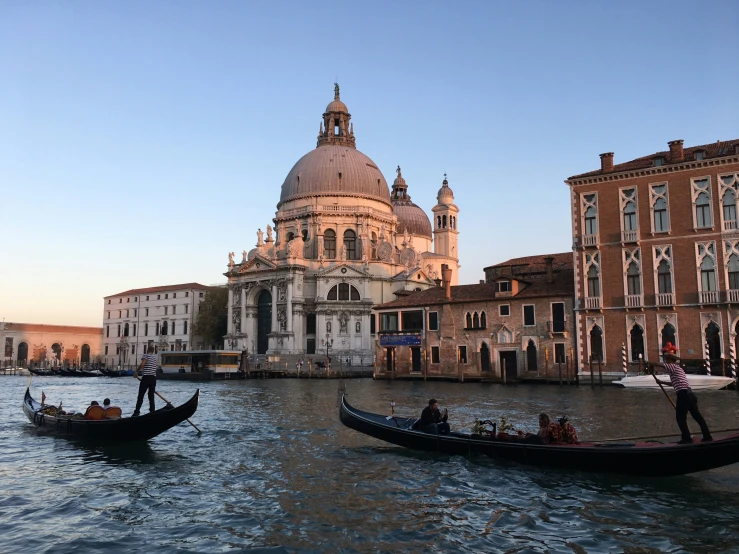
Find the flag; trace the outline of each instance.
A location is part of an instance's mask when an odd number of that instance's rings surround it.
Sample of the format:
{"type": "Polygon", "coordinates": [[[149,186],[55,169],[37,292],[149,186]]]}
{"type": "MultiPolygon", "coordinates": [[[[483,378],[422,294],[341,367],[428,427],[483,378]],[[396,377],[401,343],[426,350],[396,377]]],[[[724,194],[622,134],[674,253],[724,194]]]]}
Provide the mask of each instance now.
{"type": "Polygon", "coordinates": [[[41,400],[42,406],[45,402],[46,397],[44,392],[42,390],[42,395],[41,400]]]}

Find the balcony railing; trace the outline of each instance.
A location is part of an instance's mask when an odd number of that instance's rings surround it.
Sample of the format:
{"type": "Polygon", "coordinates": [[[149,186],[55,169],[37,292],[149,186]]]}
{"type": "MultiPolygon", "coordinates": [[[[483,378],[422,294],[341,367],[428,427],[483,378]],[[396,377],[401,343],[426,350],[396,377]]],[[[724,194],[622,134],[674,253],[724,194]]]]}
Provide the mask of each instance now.
{"type": "Polygon", "coordinates": [[[622,242],[627,243],[639,242],[639,230],[627,230],[622,232],[622,242]]]}
{"type": "Polygon", "coordinates": [[[585,247],[597,246],[598,242],[598,234],[588,234],[580,236],[580,244],[585,247]]]}
{"type": "Polygon", "coordinates": [[[550,321],[547,322],[547,332],[551,334],[562,334],[567,331],[566,324],[566,318],[562,320],[550,321]]]}
{"type": "Polygon", "coordinates": [[[731,289],[726,291],[726,294],[727,302],[732,303],[739,303],[739,290],[735,289],[731,289]]]}
{"type": "Polygon", "coordinates": [[[585,297],[585,305],[586,309],[600,309],[601,305],[601,299],[598,295],[598,297],[585,297]]]}
{"type": "Polygon", "coordinates": [[[702,304],[718,304],[720,301],[720,296],[719,291],[699,291],[699,302],[702,304]]]}
{"type": "Polygon", "coordinates": [[[625,306],[628,308],[638,308],[643,306],[643,294],[633,294],[631,295],[625,295],[625,306]]]}
{"type": "Polygon", "coordinates": [[[656,302],[657,306],[674,306],[674,293],[656,293],[656,302]]]}
{"type": "Polygon", "coordinates": [[[727,231],[733,230],[737,230],[738,226],[737,224],[737,220],[725,220],[724,223],[724,230],[727,231]]]}

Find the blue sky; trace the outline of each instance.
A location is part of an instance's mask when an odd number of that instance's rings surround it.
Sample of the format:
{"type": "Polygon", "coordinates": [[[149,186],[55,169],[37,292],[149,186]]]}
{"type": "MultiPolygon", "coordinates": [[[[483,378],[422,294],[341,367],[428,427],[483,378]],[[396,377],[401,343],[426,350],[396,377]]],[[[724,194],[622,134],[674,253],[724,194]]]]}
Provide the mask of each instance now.
{"type": "Polygon", "coordinates": [[[367,2],[170,2],[0,2],[0,230],[0,316],[9,321],[100,325],[104,296],[131,288],[194,281],[209,284],[223,282],[228,252],[252,248],[257,227],[263,227],[273,218],[282,182],[294,163],[314,146],[321,115],[339,79],[342,98],[352,113],[358,148],[376,161],[390,184],[400,163],[414,201],[429,212],[446,171],[459,208],[461,283],[483,279],[482,268],[508,258],[571,249],[567,176],[599,168],[599,153],[614,150],[617,163],[667,148],[667,141],[682,138],[687,146],[739,137],[738,2],[367,2]]]}

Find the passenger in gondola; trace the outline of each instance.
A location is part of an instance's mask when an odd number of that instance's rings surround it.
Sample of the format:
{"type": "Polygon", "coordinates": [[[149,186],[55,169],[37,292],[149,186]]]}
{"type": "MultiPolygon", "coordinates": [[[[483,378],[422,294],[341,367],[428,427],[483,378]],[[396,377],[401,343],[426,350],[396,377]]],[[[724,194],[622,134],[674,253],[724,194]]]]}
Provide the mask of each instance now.
{"type": "Polygon", "coordinates": [[[122,411],[120,407],[112,405],[109,398],[105,398],[103,402],[103,407],[105,414],[106,419],[116,419],[122,417],[122,411]]]}
{"type": "Polygon", "coordinates": [[[419,430],[426,433],[435,434],[450,434],[450,427],[447,422],[448,416],[448,410],[445,408],[443,415],[438,407],[437,399],[430,399],[427,407],[422,412],[419,424],[419,430]]]}
{"type": "Polygon", "coordinates": [[[104,415],[105,413],[104,409],[100,406],[98,402],[93,400],[86,410],[84,414],[83,418],[89,420],[99,420],[104,419],[104,415]]]}
{"type": "Polygon", "coordinates": [[[569,422],[567,416],[563,416],[558,420],[560,429],[559,430],[559,436],[560,442],[567,444],[575,444],[579,443],[579,441],[576,430],[569,422]]]}
{"type": "Polygon", "coordinates": [[[528,443],[539,444],[550,444],[559,442],[560,438],[560,427],[556,424],[552,423],[550,417],[545,413],[540,413],[538,418],[539,424],[539,429],[537,433],[527,433],[524,438],[524,441],[528,443]]]}

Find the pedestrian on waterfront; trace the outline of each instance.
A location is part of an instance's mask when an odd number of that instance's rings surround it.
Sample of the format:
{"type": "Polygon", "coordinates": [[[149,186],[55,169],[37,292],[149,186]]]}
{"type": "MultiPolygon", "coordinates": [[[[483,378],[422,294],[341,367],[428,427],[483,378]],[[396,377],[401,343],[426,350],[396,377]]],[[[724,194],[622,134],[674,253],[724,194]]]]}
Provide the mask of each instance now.
{"type": "Polygon", "coordinates": [[[140,370],[142,374],[136,406],[133,416],[139,416],[145,393],[148,393],[150,409],[150,413],[155,412],[155,400],[156,378],[158,363],[153,346],[149,346],[147,352],[142,355],[141,362],[134,373],[137,378],[140,370]]]}
{"type": "Polygon", "coordinates": [[[419,429],[423,432],[433,434],[448,434],[450,431],[450,427],[447,422],[448,416],[448,410],[445,408],[443,415],[438,407],[438,403],[436,399],[430,399],[427,407],[423,409],[420,420],[419,429]]]}
{"type": "Polygon", "coordinates": [[[678,444],[687,444],[693,442],[687,422],[688,411],[699,426],[703,435],[702,442],[708,442],[713,440],[709,428],[698,408],[697,398],[691,389],[684,370],[677,363],[677,348],[668,342],[662,350],[664,362],[651,365],[652,371],[656,368],[664,369],[669,374],[670,382],[663,381],[655,377],[660,384],[674,387],[677,397],[676,408],[676,420],[682,436],[678,444]]]}

